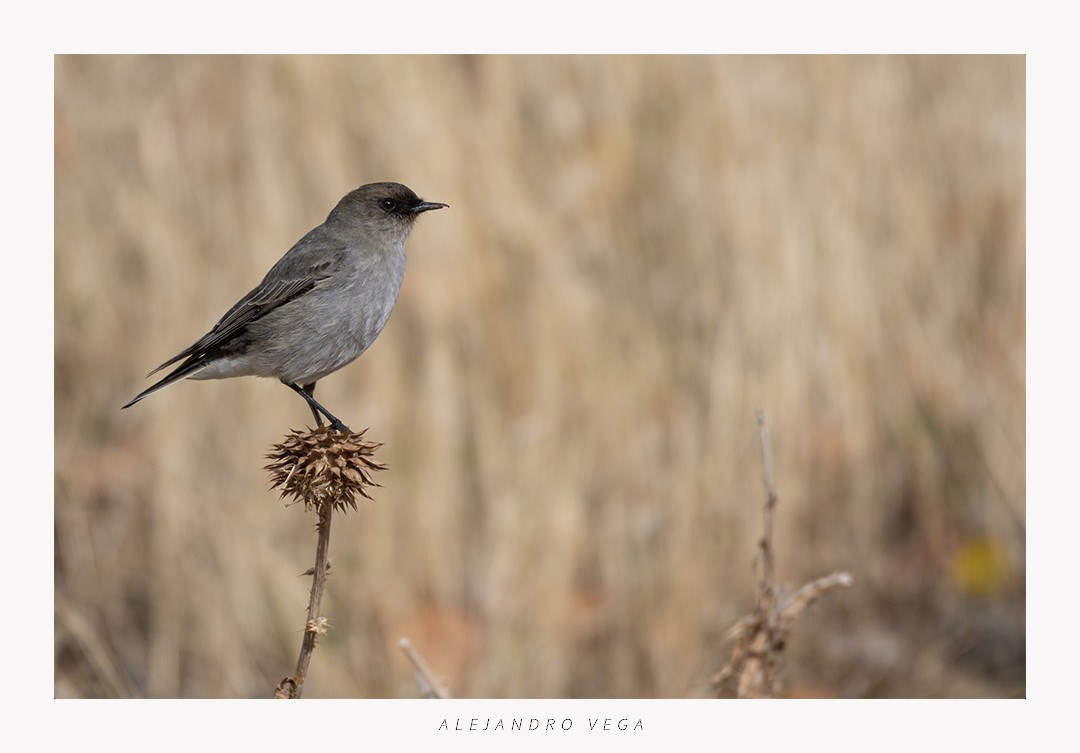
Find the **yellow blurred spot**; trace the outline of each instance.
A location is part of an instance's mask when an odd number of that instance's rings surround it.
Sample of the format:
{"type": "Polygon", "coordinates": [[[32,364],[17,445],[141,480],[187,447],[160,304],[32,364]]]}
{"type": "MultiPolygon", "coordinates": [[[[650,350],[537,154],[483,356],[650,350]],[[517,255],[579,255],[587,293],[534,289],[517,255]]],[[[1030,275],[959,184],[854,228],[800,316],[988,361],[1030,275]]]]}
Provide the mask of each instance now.
{"type": "Polygon", "coordinates": [[[968,540],[962,545],[953,558],[952,571],[954,579],[962,591],[969,596],[990,597],[1000,594],[1006,583],[1008,572],[1007,558],[1002,544],[998,539],[988,536],[982,536],[968,540]]]}

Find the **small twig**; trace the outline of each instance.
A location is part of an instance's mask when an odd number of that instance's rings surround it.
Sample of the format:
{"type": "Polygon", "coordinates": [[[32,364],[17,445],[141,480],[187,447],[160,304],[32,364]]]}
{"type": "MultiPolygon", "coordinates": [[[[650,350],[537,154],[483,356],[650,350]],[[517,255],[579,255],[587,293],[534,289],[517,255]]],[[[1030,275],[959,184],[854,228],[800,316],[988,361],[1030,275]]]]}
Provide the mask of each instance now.
{"type": "Polygon", "coordinates": [[[781,621],[785,624],[791,623],[802,611],[828,592],[837,588],[846,588],[853,584],[853,577],[848,572],[838,572],[820,578],[804,585],[782,606],[781,615],[781,621]]]}
{"type": "Polygon", "coordinates": [[[774,568],[773,537],[774,512],[779,497],[774,484],[773,467],[767,418],[764,410],[758,409],[757,414],[763,471],[763,478],[766,494],[766,500],[764,508],[764,533],[759,543],[762,559],[762,581],[760,589],[763,594],[771,594],[773,589],[774,568]]]}
{"type": "Polygon", "coordinates": [[[448,689],[436,680],[432,670],[418,650],[414,648],[408,638],[404,637],[400,641],[400,646],[416,670],[414,676],[423,693],[427,698],[438,699],[450,698],[448,689]]]}
{"type": "Polygon", "coordinates": [[[764,411],[758,409],[757,413],[766,499],[763,515],[764,532],[759,542],[761,574],[758,584],[758,599],[753,614],[738,620],[729,637],[734,641],[731,658],[711,679],[711,686],[718,691],[730,678],[737,678],[736,696],[740,698],[774,697],[780,693],[779,669],[780,657],[795,618],[808,606],[830,590],[851,585],[853,578],[846,572],[835,573],[805,584],[790,598],[784,586],[777,588],[774,582],[774,566],[773,527],[778,496],[773,479],[773,466],[767,420],[764,411]]]}

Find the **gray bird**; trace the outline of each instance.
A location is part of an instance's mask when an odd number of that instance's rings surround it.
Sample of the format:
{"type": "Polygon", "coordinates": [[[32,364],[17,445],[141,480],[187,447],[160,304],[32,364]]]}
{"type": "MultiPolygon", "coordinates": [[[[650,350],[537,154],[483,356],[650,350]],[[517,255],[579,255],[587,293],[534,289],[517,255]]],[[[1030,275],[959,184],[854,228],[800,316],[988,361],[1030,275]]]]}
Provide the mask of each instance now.
{"type": "Polygon", "coordinates": [[[324,415],[336,431],[348,431],[348,427],[314,399],[315,382],[358,358],[382,331],[396,302],[406,267],[405,243],[419,214],[448,205],[424,201],[406,186],[391,181],[364,185],[342,197],[325,222],[307,233],[274,265],[261,282],[230,309],[206,335],[150,372],[147,377],[181,360],[182,364],[122,407],[127,408],[169,384],[187,378],[200,380],[247,376],[275,377],[305,398],[319,427],[324,415]]]}

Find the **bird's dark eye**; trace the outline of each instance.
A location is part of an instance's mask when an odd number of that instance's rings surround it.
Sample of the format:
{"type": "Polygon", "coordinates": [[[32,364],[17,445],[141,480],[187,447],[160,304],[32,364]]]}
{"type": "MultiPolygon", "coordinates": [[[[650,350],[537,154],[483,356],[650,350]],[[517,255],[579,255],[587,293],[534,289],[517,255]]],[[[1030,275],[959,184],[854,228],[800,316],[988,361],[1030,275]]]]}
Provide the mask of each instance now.
{"type": "Polygon", "coordinates": [[[397,202],[393,199],[389,198],[385,198],[380,201],[380,205],[385,211],[390,212],[394,211],[398,207],[397,202]]]}

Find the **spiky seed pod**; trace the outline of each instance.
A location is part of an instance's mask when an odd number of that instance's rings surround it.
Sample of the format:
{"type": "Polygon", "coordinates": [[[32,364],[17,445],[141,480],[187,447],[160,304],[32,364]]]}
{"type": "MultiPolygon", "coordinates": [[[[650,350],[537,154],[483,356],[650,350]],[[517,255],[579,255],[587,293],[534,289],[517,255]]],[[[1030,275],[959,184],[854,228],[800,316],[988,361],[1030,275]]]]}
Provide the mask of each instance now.
{"type": "Polygon", "coordinates": [[[364,431],[357,433],[342,433],[325,426],[303,433],[294,430],[266,456],[271,461],[265,468],[270,474],[271,488],[280,489],[282,498],[292,498],[293,502],[303,501],[306,509],[320,511],[326,504],[344,513],[347,507],[357,510],[356,494],[371,500],[367,487],[379,486],[371,477],[371,471],[384,470],[385,466],[373,459],[374,451],[382,445],[363,440],[364,431]]]}

